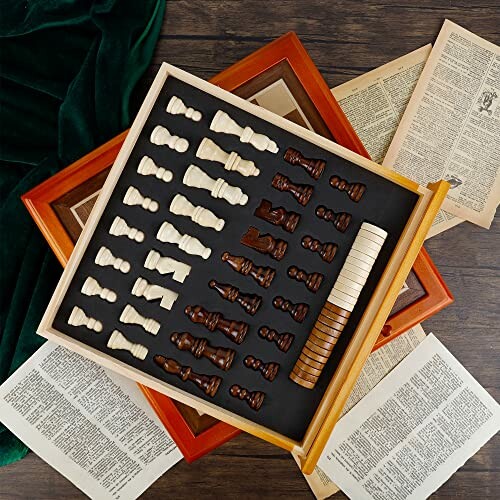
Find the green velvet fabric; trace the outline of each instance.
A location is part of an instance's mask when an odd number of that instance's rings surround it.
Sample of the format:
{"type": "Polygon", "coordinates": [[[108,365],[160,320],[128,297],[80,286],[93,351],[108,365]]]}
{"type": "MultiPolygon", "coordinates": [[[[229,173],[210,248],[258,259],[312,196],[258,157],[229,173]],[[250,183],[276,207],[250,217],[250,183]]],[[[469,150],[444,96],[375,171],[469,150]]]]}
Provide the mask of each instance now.
{"type": "MultiPolygon", "coordinates": [[[[163,19],[166,0],[0,0],[0,326],[0,384],[44,342],[35,332],[62,270],[20,200],[21,195],[54,173],[130,126],[129,103],[132,90],[150,62],[163,19]]],[[[0,424],[0,466],[24,457],[28,449],[0,424]]]]}

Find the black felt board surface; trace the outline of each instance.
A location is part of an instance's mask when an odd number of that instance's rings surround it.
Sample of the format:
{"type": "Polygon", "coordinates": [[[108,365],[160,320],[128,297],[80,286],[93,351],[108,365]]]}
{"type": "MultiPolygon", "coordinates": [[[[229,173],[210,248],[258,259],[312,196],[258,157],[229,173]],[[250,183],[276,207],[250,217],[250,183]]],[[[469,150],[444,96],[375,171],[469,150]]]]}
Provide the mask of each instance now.
{"type": "Polygon", "coordinates": [[[378,281],[418,199],[417,195],[401,187],[173,77],[168,77],[112,194],[53,322],[54,328],[70,336],[155,377],[291,438],[301,440],[378,281]],[[288,377],[344,262],[351,245],[363,220],[385,229],[389,235],[346,327],[315,389],[307,390],[290,381],[288,377]],[[233,348],[237,353],[230,371],[224,373],[206,359],[196,360],[191,353],[179,350],[168,340],[173,331],[187,331],[195,336],[208,338],[212,345],[233,348]],[[182,180],[185,170],[193,162],[213,178],[222,177],[230,184],[241,187],[250,200],[245,206],[232,206],[224,200],[211,198],[209,191],[184,186],[182,180]],[[251,326],[242,345],[234,344],[220,332],[210,332],[201,325],[192,323],[183,312],[186,306],[200,304],[207,310],[221,312],[226,318],[244,321],[251,326]],[[279,153],[260,152],[249,144],[242,144],[236,136],[209,131],[209,124],[218,109],[224,110],[242,126],[247,125],[277,141],[279,153]],[[244,177],[238,173],[225,171],[221,164],[198,159],[194,156],[203,137],[209,137],[226,151],[237,151],[244,159],[253,160],[262,173],[257,177],[244,177]],[[172,358],[200,373],[221,376],[223,381],[215,397],[210,398],[194,385],[162,371],[152,360],[156,353],[172,358]],[[167,209],[176,193],[182,193],[195,205],[202,205],[227,221],[222,232],[199,226],[186,217],[174,215],[167,209]],[[186,254],[173,244],[163,243],[155,238],[158,230],[164,220],[170,221],[182,234],[191,234],[213,250],[209,260],[186,254]],[[278,261],[242,245],[240,239],[250,225],[287,241],[288,247],[284,260],[278,261]],[[224,251],[250,258],[258,265],[276,268],[276,276],[268,290],[261,287],[252,279],[234,271],[219,258],[224,251]],[[294,233],[289,233],[254,216],[253,212],[263,198],[278,206],[300,213],[301,219],[294,233]],[[263,304],[255,316],[250,316],[237,304],[222,299],[207,283],[212,279],[237,286],[243,292],[255,293],[263,297],[263,304]],[[192,266],[191,272],[183,284],[173,280],[171,274],[163,275],[142,266],[151,248],[192,266]],[[138,276],[177,292],[179,296],[171,311],[160,308],[159,304],[131,294],[132,287],[138,276]],[[276,191],[270,182],[277,172],[285,174],[294,182],[311,184],[315,192],[306,207],[302,207],[289,193],[276,191]],[[321,178],[315,182],[300,166],[292,166],[282,159],[287,147],[295,147],[307,157],[326,159],[327,165],[321,178]],[[164,146],[153,145],[148,138],[157,124],[164,125],[172,133],[189,140],[190,146],[186,153],[180,154],[164,146]],[[145,345],[150,351],[144,362],[132,357],[128,352],[108,349],[106,344],[113,329],[119,329],[129,340],[145,345]],[[161,327],[157,337],[147,333],[139,326],[120,323],[119,316],[126,304],[131,304],[141,315],[160,321],[161,327]],[[336,211],[352,213],[352,221],[344,235],[315,215],[315,209],[320,203],[336,211]],[[302,248],[300,241],[306,234],[325,242],[335,242],[340,246],[332,263],[325,263],[319,255],[302,248]],[[286,271],[290,265],[324,274],[325,278],[317,294],[308,291],[304,284],[288,278],[286,271]],[[347,195],[329,186],[328,180],[334,173],[351,182],[362,182],[368,187],[359,204],[351,201],[347,195]],[[311,305],[304,323],[298,323],[288,314],[274,308],[271,302],[276,295],[311,305]],[[139,175],[136,170],[142,155],[148,155],[159,165],[174,171],[174,181],[166,183],[151,176],[139,175]],[[263,325],[296,335],[289,352],[283,353],[273,344],[259,337],[257,331],[263,325]],[[259,373],[244,367],[243,360],[248,353],[266,362],[273,361],[281,365],[279,374],[273,382],[266,381],[259,373]],[[229,389],[233,384],[267,393],[262,408],[257,413],[244,402],[230,396],[229,389]],[[155,213],[122,203],[123,196],[130,185],[137,187],[142,194],[159,202],[161,208],[155,213]],[[115,291],[119,297],[115,303],[83,295],[80,290],[87,276],[95,277],[101,285],[115,291]],[[114,255],[130,262],[131,270],[126,275],[110,267],[100,267],[93,262],[97,253],[104,244],[114,255]],[[169,115],[164,110],[173,94],[204,114],[202,120],[196,123],[180,115],[169,115]],[[136,243],[125,236],[117,237],[108,234],[111,223],[117,215],[146,234],[144,242],[136,243]],[[97,334],[84,327],[71,327],[67,322],[73,306],[80,306],[86,314],[103,322],[103,331],[97,334]]]}

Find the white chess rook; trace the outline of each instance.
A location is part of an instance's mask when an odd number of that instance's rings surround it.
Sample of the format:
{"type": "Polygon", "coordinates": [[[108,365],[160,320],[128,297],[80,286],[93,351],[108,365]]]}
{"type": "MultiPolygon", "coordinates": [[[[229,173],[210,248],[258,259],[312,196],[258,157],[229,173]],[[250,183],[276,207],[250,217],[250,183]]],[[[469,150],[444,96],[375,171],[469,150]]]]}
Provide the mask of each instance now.
{"type": "Polygon", "coordinates": [[[224,199],[232,205],[245,205],[248,201],[248,195],[244,193],[239,187],[231,186],[223,178],[214,179],[207,175],[204,171],[194,164],[191,164],[186,171],[183,178],[183,183],[188,186],[208,190],[213,198],[217,198],[224,199]]]}
{"type": "Polygon", "coordinates": [[[98,281],[94,278],[89,276],[85,281],[81,289],[82,293],[87,296],[98,296],[102,299],[107,301],[113,303],[117,300],[117,296],[115,292],[107,288],[101,286],[98,281]]]}
{"type": "Polygon", "coordinates": [[[182,283],[189,274],[191,269],[191,266],[176,260],[170,257],[164,257],[158,251],[151,250],[148,254],[145,261],[144,268],[151,270],[155,270],[162,274],[174,273],[172,277],[175,281],[182,283]]]}
{"type": "Polygon", "coordinates": [[[178,114],[183,115],[187,118],[197,122],[201,120],[202,116],[201,112],[191,107],[187,107],[182,100],[182,99],[176,96],[172,96],[167,105],[166,112],[171,114],[178,115],[178,114]]]}
{"type": "Polygon", "coordinates": [[[205,260],[209,258],[211,253],[211,249],[205,246],[196,238],[186,234],[182,235],[171,223],[165,221],[158,230],[157,239],[162,242],[176,244],[180,249],[189,254],[200,256],[205,260]]]}
{"type": "Polygon", "coordinates": [[[178,297],[178,293],[158,285],[150,284],[146,279],[139,277],[134,284],[131,292],[134,296],[143,297],[149,301],[154,301],[160,299],[160,307],[170,310],[178,297]]]}
{"type": "Polygon", "coordinates": [[[220,133],[224,133],[238,136],[242,143],[249,143],[261,152],[266,150],[272,153],[277,153],[279,150],[277,144],[265,135],[254,132],[253,129],[247,126],[243,128],[226,113],[218,109],[210,125],[210,130],[220,133]]]}
{"type": "Polygon", "coordinates": [[[68,324],[72,326],[84,326],[98,333],[102,332],[103,326],[101,322],[91,317],[87,316],[81,308],[74,306],[68,320],[68,324]]]}
{"type": "Polygon", "coordinates": [[[169,170],[163,167],[158,167],[155,163],[150,157],[145,155],[140,161],[137,170],[137,172],[141,175],[147,176],[152,175],[161,180],[168,183],[173,179],[173,173],[169,170]]]}
{"type": "Polygon", "coordinates": [[[144,360],[148,353],[148,349],[143,345],[129,341],[119,330],[114,330],[111,335],[107,343],[107,347],[114,350],[124,350],[128,351],[135,357],[141,360],[144,360]]]}
{"type": "Polygon", "coordinates": [[[123,203],[130,206],[141,206],[142,208],[151,212],[156,212],[159,208],[158,202],[148,197],[143,196],[138,189],[131,185],[127,190],[123,199],[123,203]]]}
{"type": "Polygon", "coordinates": [[[141,326],[145,331],[154,335],[157,335],[161,325],[153,319],[144,317],[136,311],[134,307],[127,303],[120,316],[119,320],[124,323],[129,324],[135,324],[141,326]]]}
{"type": "Polygon", "coordinates": [[[225,222],[223,219],[219,218],[211,211],[201,206],[194,206],[187,198],[180,194],[178,194],[172,199],[169,210],[176,215],[188,216],[194,222],[202,226],[215,229],[215,230],[220,231],[223,229],[225,222]]]}
{"type": "Polygon", "coordinates": [[[165,127],[158,125],[153,129],[150,137],[150,141],[156,145],[164,145],[180,153],[183,153],[187,151],[189,147],[189,142],[184,138],[179,137],[170,133],[165,127]]]}
{"type": "Polygon", "coordinates": [[[196,156],[201,159],[213,161],[223,164],[225,169],[229,171],[236,171],[244,176],[257,176],[261,173],[252,161],[242,159],[235,151],[228,153],[209,138],[205,137],[201,142],[196,153],[196,156]]]}
{"type": "Polygon", "coordinates": [[[128,226],[127,222],[123,218],[116,216],[111,225],[109,232],[111,235],[118,236],[126,236],[130,239],[140,243],[144,241],[144,233],[136,228],[128,226]]]}
{"type": "Polygon", "coordinates": [[[110,250],[102,245],[97,254],[95,259],[95,263],[100,266],[112,266],[114,269],[119,270],[123,273],[128,273],[130,270],[130,263],[120,258],[114,256],[110,250]]]}

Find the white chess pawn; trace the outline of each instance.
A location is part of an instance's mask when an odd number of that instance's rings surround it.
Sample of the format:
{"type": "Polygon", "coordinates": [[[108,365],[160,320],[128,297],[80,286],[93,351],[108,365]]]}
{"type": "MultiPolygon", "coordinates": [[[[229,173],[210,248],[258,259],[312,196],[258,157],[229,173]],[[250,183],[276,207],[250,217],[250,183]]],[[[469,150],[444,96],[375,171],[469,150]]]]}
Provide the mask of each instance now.
{"type": "Polygon", "coordinates": [[[139,277],[134,284],[131,293],[135,296],[144,298],[149,301],[160,299],[160,307],[161,307],[170,311],[179,294],[167,288],[157,285],[150,284],[146,279],[139,277]]]}
{"type": "Polygon", "coordinates": [[[103,287],[99,284],[97,280],[89,276],[85,281],[81,289],[81,293],[87,296],[98,296],[102,299],[107,301],[113,303],[117,300],[117,296],[115,292],[107,288],[103,287]]]}
{"type": "Polygon", "coordinates": [[[119,270],[123,273],[128,273],[130,270],[130,263],[120,258],[114,256],[110,250],[102,245],[97,254],[95,259],[95,263],[100,266],[112,266],[114,269],[119,270]]]}
{"type": "Polygon", "coordinates": [[[224,199],[232,205],[245,205],[248,201],[248,195],[244,193],[239,187],[231,186],[223,178],[214,179],[207,175],[204,171],[194,164],[191,164],[186,171],[183,178],[183,183],[188,186],[198,188],[209,190],[212,197],[224,199]]]}
{"type": "Polygon", "coordinates": [[[187,151],[189,147],[189,142],[184,138],[179,137],[170,133],[165,127],[159,125],[154,128],[151,134],[150,139],[151,142],[156,145],[165,145],[174,150],[180,153],[183,153],[187,151]]]}
{"type": "Polygon", "coordinates": [[[210,125],[210,130],[220,133],[224,133],[238,136],[242,143],[249,143],[261,152],[266,150],[272,153],[277,153],[279,150],[277,144],[265,135],[254,132],[253,129],[247,126],[243,128],[226,113],[218,109],[210,125]]]}
{"type": "Polygon", "coordinates": [[[176,281],[182,283],[189,274],[191,269],[191,266],[176,260],[170,257],[163,257],[158,251],[151,250],[148,254],[145,261],[144,266],[146,269],[158,271],[161,274],[168,274],[173,273],[172,278],[176,281]]]}
{"type": "Polygon", "coordinates": [[[156,321],[150,318],[143,317],[142,315],[138,313],[134,307],[127,303],[120,316],[119,320],[124,323],[129,324],[135,324],[143,327],[145,331],[154,335],[157,335],[161,325],[156,321]]]}
{"type": "Polygon", "coordinates": [[[211,253],[211,249],[205,246],[196,238],[186,234],[182,235],[172,224],[165,221],[159,229],[156,237],[160,242],[176,244],[180,249],[189,254],[200,256],[205,260],[209,258],[211,253]]]}
{"type": "Polygon", "coordinates": [[[68,320],[68,324],[72,326],[84,326],[98,333],[102,331],[103,326],[101,322],[91,317],[87,316],[81,308],[74,306],[68,320]]]}
{"type": "Polygon", "coordinates": [[[173,178],[173,173],[169,170],[162,167],[157,166],[153,160],[148,156],[143,156],[138,166],[137,171],[140,174],[146,176],[153,175],[157,178],[166,182],[170,182],[173,178]]]}
{"type": "Polygon", "coordinates": [[[201,112],[191,107],[187,107],[182,100],[182,99],[176,96],[172,96],[167,106],[166,111],[168,113],[176,115],[179,114],[183,115],[187,118],[197,122],[201,120],[202,116],[201,112]]]}
{"type": "Polygon", "coordinates": [[[158,210],[159,206],[158,202],[142,195],[138,189],[131,185],[127,190],[123,199],[123,203],[130,206],[134,206],[139,205],[144,209],[152,212],[156,212],[158,210]]]}
{"type": "Polygon", "coordinates": [[[225,222],[223,219],[219,218],[211,211],[201,206],[195,206],[186,198],[182,194],[177,194],[172,200],[169,210],[176,215],[181,215],[190,217],[192,221],[202,226],[212,228],[218,231],[223,229],[225,222]]]}
{"type": "Polygon", "coordinates": [[[116,350],[116,349],[129,351],[133,356],[141,360],[144,360],[148,353],[148,349],[144,346],[140,344],[131,342],[118,330],[114,330],[111,335],[106,346],[111,349],[116,350]]]}
{"type": "Polygon", "coordinates": [[[118,236],[127,236],[128,238],[140,243],[144,241],[144,233],[136,228],[128,226],[127,222],[123,218],[116,216],[111,225],[109,232],[111,235],[118,236]]]}
{"type": "Polygon", "coordinates": [[[196,153],[196,157],[206,160],[214,161],[223,164],[225,169],[229,171],[236,171],[244,176],[257,176],[261,173],[252,161],[242,159],[235,151],[228,153],[209,138],[205,137],[201,142],[196,153]]]}

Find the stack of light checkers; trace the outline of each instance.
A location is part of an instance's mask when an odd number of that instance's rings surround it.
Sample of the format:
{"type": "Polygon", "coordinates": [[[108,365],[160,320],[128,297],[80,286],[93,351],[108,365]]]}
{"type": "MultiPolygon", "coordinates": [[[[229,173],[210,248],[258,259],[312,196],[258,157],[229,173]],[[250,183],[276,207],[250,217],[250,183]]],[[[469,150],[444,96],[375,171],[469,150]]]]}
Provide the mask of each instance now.
{"type": "Polygon", "coordinates": [[[365,222],[359,231],[338,277],[293,369],[289,376],[292,381],[306,388],[313,389],[335,346],[355,306],[387,236],[387,232],[376,226],[365,222]]]}

